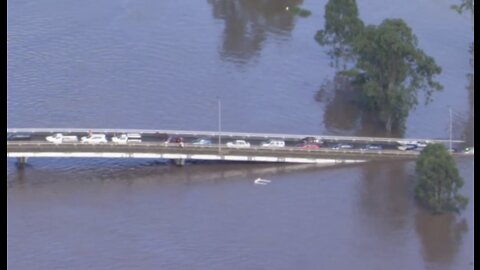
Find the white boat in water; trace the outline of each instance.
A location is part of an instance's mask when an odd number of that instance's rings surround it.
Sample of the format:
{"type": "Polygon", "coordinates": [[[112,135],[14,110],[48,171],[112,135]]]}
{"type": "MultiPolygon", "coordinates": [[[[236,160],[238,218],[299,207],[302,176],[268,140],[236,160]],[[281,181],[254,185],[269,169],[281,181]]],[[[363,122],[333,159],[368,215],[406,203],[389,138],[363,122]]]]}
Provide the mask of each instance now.
{"type": "Polygon", "coordinates": [[[270,180],[259,178],[255,179],[254,182],[255,184],[266,185],[270,183],[272,181],[270,180]]]}

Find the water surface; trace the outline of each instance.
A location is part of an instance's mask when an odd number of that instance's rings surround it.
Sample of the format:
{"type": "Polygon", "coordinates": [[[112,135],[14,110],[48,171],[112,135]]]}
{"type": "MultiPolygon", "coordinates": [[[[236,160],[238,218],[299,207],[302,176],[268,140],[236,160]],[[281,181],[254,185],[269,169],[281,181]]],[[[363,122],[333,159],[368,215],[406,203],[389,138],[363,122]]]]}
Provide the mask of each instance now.
{"type": "MultiPolygon", "coordinates": [[[[349,269],[465,269],[473,268],[473,203],[459,216],[432,216],[417,206],[413,200],[414,162],[384,162],[331,168],[297,165],[253,164],[194,164],[181,168],[151,160],[69,159],[32,159],[24,170],[17,170],[12,159],[7,161],[7,268],[12,269],[349,269]],[[272,179],[270,186],[256,186],[252,180],[258,177],[272,179]]],[[[348,106],[343,98],[315,99],[319,88],[335,74],[324,49],[314,43],[313,34],[323,26],[323,9],[326,1],[304,1],[302,6],[314,12],[309,18],[294,17],[283,8],[303,1],[234,1],[220,0],[198,1],[53,1],[49,0],[31,1],[9,0],[7,7],[7,127],[149,128],[154,129],[217,130],[217,98],[222,103],[222,130],[278,133],[382,135],[377,126],[356,122],[356,110],[348,106]]],[[[367,23],[379,24],[386,17],[401,17],[412,27],[423,50],[435,58],[444,71],[438,79],[445,87],[428,107],[421,105],[409,115],[404,137],[448,137],[449,107],[454,111],[454,138],[465,138],[474,134],[467,124],[473,109],[466,89],[469,66],[468,46],[472,39],[470,20],[450,10],[451,1],[365,1],[358,1],[361,18],[367,23]]],[[[473,158],[457,159],[461,175],[466,183],[461,192],[473,200],[473,158]]]]}

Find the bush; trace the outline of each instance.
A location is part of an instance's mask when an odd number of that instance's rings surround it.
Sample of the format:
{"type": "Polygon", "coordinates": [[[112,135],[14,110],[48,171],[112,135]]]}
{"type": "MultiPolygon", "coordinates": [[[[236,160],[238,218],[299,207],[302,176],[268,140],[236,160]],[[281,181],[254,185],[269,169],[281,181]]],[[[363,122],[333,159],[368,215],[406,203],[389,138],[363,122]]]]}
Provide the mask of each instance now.
{"type": "Polygon", "coordinates": [[[458,193],[460,188],[465,184],[460,176],[455,162],[450,154],[444,146],[439,144],[430,144],[421,153],[416,165],[416,171],[418,179],[415,190],[415,197],[425,206],[437,214],[453,211],[458,213],[465,208],[468,203],[468,198],[464,197],[458,193]]]}

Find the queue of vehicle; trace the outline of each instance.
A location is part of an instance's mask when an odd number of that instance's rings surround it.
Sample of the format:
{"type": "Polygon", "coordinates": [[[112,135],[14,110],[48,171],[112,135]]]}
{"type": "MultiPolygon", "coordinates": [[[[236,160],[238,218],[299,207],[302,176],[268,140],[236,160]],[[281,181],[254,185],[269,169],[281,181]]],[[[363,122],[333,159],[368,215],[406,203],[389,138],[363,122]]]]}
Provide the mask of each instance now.
{"type": "MultiPolygon", "coordinates": [[[[224,145],[228,148],[249,148],[253,146],[265,148],[280,148],[291,147],[307,149],[313,149],[349,150],[357,149],[362,152],[367,151],[399,150],[404,151],[422,151],[431,141],[400,141],[396,144],[375,144],[351,143],[328,141],[324,141],[318,137],[306,137],[298,140],[288,140],[278,139],[274,138],[262,141],[254,138],[252,141],[244,139],[226,140],[224,145]]],[[[125,133],[109,135],[98,133],[92,134],[89,132],[87,136],[84,136],[78,139],[77,135],[57,133],[45,137],[46,141],[56,144],[67,143],[76,143],[78,142],[92,144],[108,143],[109,141],[116,144],[142,143],[142,134],[138,133],[125,133]]],[[[197,138],[188,138],[186,139],[181,136],[162,133],[156,133],[154,134],[147,134],[148,140],[156,142],[163,141],[166,146],[176,145],[182,147],[186,144],[190,146],[199,146],[206,147],[216,145],[213,141],[214,137],[205,136],[197,138]]],[[[32,140],[32,134],[23,132],[16,133],[7,133],[7,141],[25,141],[32,140]]],[[[473,154],[473,148],[468,148],[461,152],[469,154],[473,154]]],[[[460,152],[452,148],[451,152],[460,152]]]]}

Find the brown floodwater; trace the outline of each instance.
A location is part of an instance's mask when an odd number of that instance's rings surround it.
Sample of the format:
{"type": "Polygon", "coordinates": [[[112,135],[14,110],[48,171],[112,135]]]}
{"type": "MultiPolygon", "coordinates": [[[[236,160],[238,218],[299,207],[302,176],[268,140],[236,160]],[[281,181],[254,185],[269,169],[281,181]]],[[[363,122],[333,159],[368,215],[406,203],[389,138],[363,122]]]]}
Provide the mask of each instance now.
{"type": "MultiPolygon", "coordinates": [[[[433,216],[418,206],[413,199],[415,162],[393,161],[334,167],[323,167],[308,165],[217,163],[193,164],[177,167],[158,160],[30,158],[25,169],[17,169],[14,160],[7,160],[7,269],[468,269],[473,268],[473,157],[455,159],[465,184],[460,192],[471,199],[467,209],[459,215],[433,216]],[[269,179],[273,182],[265,186],[254,185],[253,180],[258,177],[269,179]]],[[[32,1],[8,0],[7,7],[7,128],[24,127],[132,128],[153,129],[217,130],[217,98],[222,103],[222,130],[273,133],[385,135],[379,127],[356,109],[348,95],[329,91],[335,72],[325,51],[313,39],[315,32],[323,27],[324,1],[245,0],[165,1],[140,0],[32,1]],[[295,17],[285,10],[286,6],[299,3],[314,13],[308,18],[295,17]]],[[[405,131],[397,135],[408,137],[449,138],[449,107],[453,113],[453,138],[473,143],[473,96],[467,89],[470,69],[468,47],[473,37],[469,17],[453,11],[448,7],[456,2],[435,0],[377,1],[358,1],[361,18],[368,24],[377,24],[387,17],[402,18],[411,26],[425,52],[434,57],[443,70],[438,79],[445,87],[427,107],[421,102],[408,118],[405,131]]]]}

